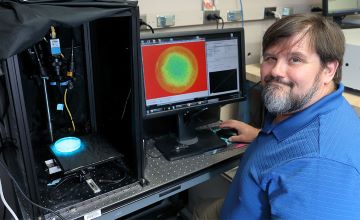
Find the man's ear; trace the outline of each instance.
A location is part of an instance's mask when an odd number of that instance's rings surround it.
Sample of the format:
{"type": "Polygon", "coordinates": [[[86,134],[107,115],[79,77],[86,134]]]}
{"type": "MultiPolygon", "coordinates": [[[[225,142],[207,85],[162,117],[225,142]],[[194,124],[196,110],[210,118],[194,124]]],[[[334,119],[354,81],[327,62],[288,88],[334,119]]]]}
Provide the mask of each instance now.
{"type": "Polygon", "coordinates": [[[324,77],[325,83],[328,83],[332,81],[335,75],[339,65],[339,62],[336,60],[332,61],[330,61],[325,64],[324,73],[324,77]]]}

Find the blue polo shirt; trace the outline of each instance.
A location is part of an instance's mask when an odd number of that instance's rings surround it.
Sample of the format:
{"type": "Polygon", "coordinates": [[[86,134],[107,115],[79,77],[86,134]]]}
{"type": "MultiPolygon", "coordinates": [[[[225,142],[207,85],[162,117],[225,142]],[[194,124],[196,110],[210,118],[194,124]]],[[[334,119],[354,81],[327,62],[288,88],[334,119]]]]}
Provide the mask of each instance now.
{"type": "Polygon", "coordinates": [[[224,203],[221,213],[221,219],[249,220],[254,219],[332,219],[360,219],[360,119],[352,108],[342,95],[344,88],[341,83],[337,90],[300,112],[296,113],[287,119],[277,124],[272,123],[274,117],[270,115],[266,117],[264,127],[258,136],[248,148],[241,161],[224,203]]]}

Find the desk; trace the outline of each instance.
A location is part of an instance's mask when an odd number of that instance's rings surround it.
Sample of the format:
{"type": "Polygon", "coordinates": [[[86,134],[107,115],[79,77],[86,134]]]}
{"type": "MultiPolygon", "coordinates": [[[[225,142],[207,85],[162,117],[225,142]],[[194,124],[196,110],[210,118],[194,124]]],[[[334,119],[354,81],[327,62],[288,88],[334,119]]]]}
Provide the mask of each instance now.
{"type": "MultiPolygon", "coordinates": [[[[246,65],[246,79],[255,83],[260,81],[260,64],[252,64],[250,65],[246,65]]],[[[352,105],[359,115],[360,115],[360,92],[349,91],[345,90],[345,91],[343,94],[343,95],[348,102],[352,105]]]]}
{"type": "MultiPolygon", "coordinates": [[[[234,145],[230,145],[219,152],[215,154],[204,154],[174,161],[167,161],[155,147],[151,141],[147,141],[146,148],[146,159],[145,178],[149,182],[142,187],[138,182],[92,198],[91,199],[63,209],[59,213],[66,219],[83,219],[81,216],[95,214],[101,212],[101,216],[96,219],[116,219],[171,196],[208,180],[215,176],[233,168],[238,165],[240,159],[246,148],[238,148],[234,145]]],[[[52,215],[48,214],[45,219],[51,219],[52,215]]]]}

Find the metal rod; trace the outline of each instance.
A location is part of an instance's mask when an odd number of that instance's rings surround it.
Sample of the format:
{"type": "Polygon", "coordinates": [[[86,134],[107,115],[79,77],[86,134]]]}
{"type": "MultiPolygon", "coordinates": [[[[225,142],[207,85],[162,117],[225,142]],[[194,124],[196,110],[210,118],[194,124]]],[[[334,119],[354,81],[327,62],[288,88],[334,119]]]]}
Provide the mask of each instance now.
{"type": "Polygon", "coordinates": [[[48,97],[47,86],[46,82],[47,78],[46,77],[42,77],[43,86],[45,99],[46,109],[48,124],[49,133],[51,142],[55,141],[54,140],[53,135],[53,131],[51,119],[51,115],[50,110],[48,97]]]}
{"type": "Polygon", "coordinates": [[[47,117],[49,133],[51,142],[55,141],[54,140],[53,135],[53,130],[52,126],[50,109],[49,104],[48,94],[47,90],[47,86],[46,81],[48,78],[47,74],[42,64],[36,48],[35,45],[33,48],[36,56],[39,67],[40,72],[40,76],[42,79],[44,93],[46,108],[47,117]]]}

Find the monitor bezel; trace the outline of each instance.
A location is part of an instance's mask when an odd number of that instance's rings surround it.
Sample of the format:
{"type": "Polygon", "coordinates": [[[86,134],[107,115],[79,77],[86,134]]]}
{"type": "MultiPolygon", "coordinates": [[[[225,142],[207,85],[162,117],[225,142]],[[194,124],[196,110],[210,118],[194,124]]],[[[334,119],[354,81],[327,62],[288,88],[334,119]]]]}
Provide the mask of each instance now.
{"type": "MultiPolygon", "coordinates": [[[[141,33],[140,37],[140,41],[145,40],[157,39],[180,38],[189,38],[198,36],[203,37],[207,39],[223,38],[232,33],[237,37],[238,41],[239,63],[239,82],[240,86],[239,91],[239,96],[236,98],[224,100],[217,101],[219,102],[202,104],[179,109],[174,109],[166,111],[158,112],[150,114],[147,114],[146,109],[145,89],[144,80],[143,67],[140,71],[141,86],[140,84],[141,92],[141,109],[143,118],[146,119],[155,118],[175,114],[186,111],[197,109],[201,109],[212,106],[222,106],[230,103],[239,102],[246,99],[245,90],[244,88],[245,84],[245,74],[246,76],[245,67],[246,66],[245,59],[245,49],[244,32],[243,28],[231,28],[229,29],[220,29],[188,31],[166,32],[157,33],[153,34],[148,32],[141,33]]],[[[142,64],[141,44],[140,42],[140,61],[142,64]]]]}
{"type": "Polygon", "coordinates": [[[329,12],[329,3],[328,5],[329,0],[322,0],[322,11],[324,16],[335,17],[340,17],[350,15],[355,15],[360,14],[360,8],[353,9],[349,10],[342,10],[333,12],[329,12]]]}

